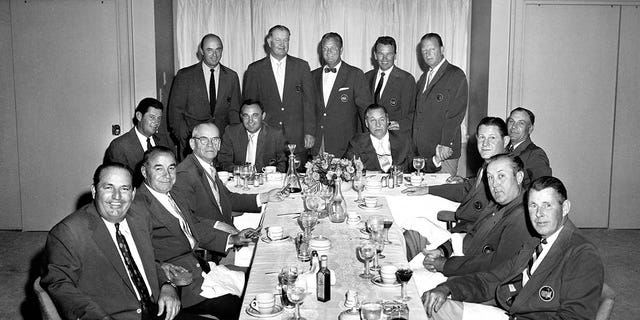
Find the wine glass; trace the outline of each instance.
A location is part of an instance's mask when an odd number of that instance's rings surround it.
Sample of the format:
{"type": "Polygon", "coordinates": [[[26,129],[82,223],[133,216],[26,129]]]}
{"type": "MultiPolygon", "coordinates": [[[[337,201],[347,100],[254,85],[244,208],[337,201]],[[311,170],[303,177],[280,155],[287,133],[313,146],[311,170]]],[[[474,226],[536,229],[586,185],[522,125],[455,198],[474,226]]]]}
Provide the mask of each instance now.
{"type": "Polygon", "coordinates": [[[381,318],[383,309],[381,301],[377,300],[365,300],[361,305],[361,316],[363,320],[378,320],[381,318]]]}
{"type": "Polygon", "coordinates": [[[252,173],[251,165],[244,165],[240,167],[240,175],[242,179],[243,177],[244,183],[244,187],[241,189],[245,191],[246,191],[250,190],[248,186],[247,185],[247,181],[250,176],[252,173]]]}
{"type": "Polygon", "coordinates": [[[298,220],[299,223],[304,232],[306,238],[310,239],[312,235],[312,231],[318,221],[318,213],[314,211],[304,211],[299,215],[298,220]]]}
{"type": "Polygon", "coordinates": [[[290,266],[288,267],[283,267],[278,277],[279,283],[281,290],[281,297],[282,303],[285,308],[293,308],[294,304],[289,301],[287,297],[287,290],[288,286],[294,286],[297,280],[298,276],[298,270],[296,266],[290,266]]]}
{"type": "Polygon", "coordinates": [[[381,254],[384,248],[384,237],[382,232],[372,232],[372,241],[373,241],[376,252],[375,256],[374,254],[373,264],[370,270],[375,271],[379,271],[380,269],[379,263],[379,259],[386,257],[381,254]]]}
{"type": "Polygon", "coordinates": [[[369,264],[371,260],[376,254],[376,247],[372,241],[363,241],[359,247],[357,247],[357,255],[360,260],[364,260],[365,263],[364,272],[358,276],[362,278],[369,279],[373,277],[373,276],[370,272],[369,264]]]}
{"type": "Polygon", "coordinates": [[[425,165],[425,159],[422,157],[414,157],[413,160],[413,166],[418,172],[418,176],[421,176],[421,169],[423,169],[425,165]]]}
{"type": "Polygon", "coordinates": [[[365,181],[364,183],[365,178],[360,174],[356,174],[353,179],[352,184],[353,185],[353,189],[357,191],[358,195],[358,197],[355,201],[355,202],[360,204],[364,203],[364,199],[362,197],[362,190],[363,192],[365,185],[365,181]]]}
{"type": "Polygon", "coordinates": [[[233,172],[234,174],[234,178],[236,183],[235,187],[237,188],[241,187],[240,180],[241,180],[240,176],[241,166],[236,165],[234,168],[233,172]]]}
{"type": "Polygon", "coordinates": [[[328,202],[333,196],[333,187],[327,185],[323,185],[320,192],[320,196],[324,201],[324,208],[322,213],[321,214],[321,218],[325,218],[325,217],[329,216],[330,210],[328,202]]]}
{"type": "Polygon", "coordinates": [[[293,317],[289,318],[291,320],[306,320],[306,319],[300,316],[300,312],[299,307],[300,303],[303,301],[306,294],[306,289],[301,287],[290,287],[287,291],[287,297],[290,302],[294,304],[295,304],[295,313],[293,317]]]}
{"type": "Polygon", "coordinates": [[[306,208],[312,211],[317,212],[318,212],[318,208],[320,207],[322,200],[318,195],[314,194],[306,194],[305,199],[304,198],[306,208]]]}
{"type": "Polygon", "coordinates": [[[385,244],[391,244],[391,242],[389,240],[389,231],[394,221],[391,217],[385,217],[383,221],[383,229],[385,236],[385,244]]]}
{"type": "Polygon", "coordinates": [[[396,278],[401,284],[401,294],[400,299],[402,299],[402,301],[407,301],[411,299],[411,298],[406,295],[406,286],[407,282],[411,279],[413,272],[411,268],[410,268],[408,264],[401,264],[396,272],[396,278]]]}

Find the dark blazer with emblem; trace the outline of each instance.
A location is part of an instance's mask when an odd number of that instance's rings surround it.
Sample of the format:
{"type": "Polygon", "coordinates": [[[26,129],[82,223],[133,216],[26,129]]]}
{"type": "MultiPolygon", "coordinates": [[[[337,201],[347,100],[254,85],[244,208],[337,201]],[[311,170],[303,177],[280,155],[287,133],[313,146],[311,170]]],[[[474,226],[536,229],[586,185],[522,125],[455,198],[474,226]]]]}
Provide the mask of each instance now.
{"type": "MultiPolygon", "coordinates": [[[[414,115],[416,99],[415,100],[416,90],[416,85],[415,78],[409,73],[395,66],[394,66],[390,74],[387,75],[387,83],[377,103],[385,107],[389,116],[389,120],[398,122],[400,126],[400,131],[410,135],[412,131],[412,124],[414,115]]],[[[369,86],[371,94],[375,101],[376,78],[379,68],[376,68],[365,73],[365,78],[369,86]]]]}
{"type": "MultiPolygon", "coordinates": [[[[276,166],[279,172],[285,172],[287,163],[285,153],[285,140],[281,129],[273,127],[263,122],[258,138],[256,150],[255,167],[258,172],[262,172],[263,167],[270,165],[276,166]]],[[[248,137],[247,132],[243,124],[236,124],[228,127],[222,138],[222,144],[217,159],[223,170],[228,171],[233,171],[234,165],[245,164],[248,141],[248,137]]]]}
{"type": "Polygon", "coordinates": [[[260,210],[256,203],[256,194],[242,194],[230,192],[224,184],[217,176],[214,179],[219,191],[220,199],[220,208],[217,204],[209,183],[204,169],[197,160],[195,155],[189,154],[178,166],[176,172],[176,182],[172,190],[188,204],[194,215],[207,219],[224,222],[233,226],[233,219],[232,212],[259,212],[260,210]]]}
{"type": "MultiPolygon", "coordinates": [[[[127,166],[133,173],[134,186],[139,186],[143,179],[140,169],[143,158],[144,152],[143,148],[136,134],[135,127],[123,135],[114,139],[105,151],[104,159],[104,163],[113,162],[121,163],[127,166]]],[[[170,147],[173,151],[173,144],[170,138],[165,135],[159,134],[155,134],[152,136],[156,146],[170,147]]]]}
{"type": "Polygon", "coordinates": [[[208,92],[202,68],[202,61],[190,66],[180,69],[174,78],[168,104],[168,126],[171,133],[180,143],[181,150],[188,147],[188,140],[194,127],[200,123],[211,122],[215,124],[222,134],[229,123],[240,123],[239,114],[241,93],[238,76],[236,72],[220,64],[219,80],[216,84],[217,93],[215,110],[212,116],[209,104],[208,92]]]}
{"type": "MultiPolygon", "coordinates": [[[[376,151],[371,140],[370,133],[359,133],[350,140],[348,148],[345,155],[346,159],[351,159],[355,156],[360,158],[362,160],[365,170],[379,171],[382,170],[378,159],[376,151]]],[[[403,171],[407,171],[412,161],[412,157],[410,137],[402,132],[398,131],[389,131],[389,140],[391,149],[392,165],[397,165],[401,167],[403,171]]]]}
{"type": "MultiPolygon", "coordinates": [[[[188,240],[181,228],[179,222],[153,195],[146,184],[142,184],[137,190],[133,205],[140,206],[142,210],[147,210],[151,218],[151,237],[156,260],[160,262],[166,262],[181,266],[189,270],[193,277],[193,282],[189,285],[181,288],[181,301],[183,307],[190,307],[206,299],[200,295],[203,280],[202,269],[188,240]]],[[[172,192],[172,197],[178,206],[184,219],[197,242],[195,246],[220,253],[225,253],[226,245],[229,234],[213,228],[216,221],[204,219],[192,215],[188,206],[184,204],[181,198],[172,192]]]]}
{"type": "Polygon", "coordinates": [[[532,181],[543,176],[552,176],[552,170],[549,164],[549,160],[544,150],[536,145],[529,138],[524,141],[515,149],[511,153],[519,157],[523,162],[528,178],[532,181]]]}
{"type": "MultiPolygon", "coordinates": [[[[41,281],[42,285],[52,298],[63,319],[102,319],[108,317],[112,319],[140,320],[140,306],[125,266],[121,259],[119,251],[93,203],[83,207],[66,217],[52,228],[47,237],[45,248],[45,271],[41,281]]],[[[164,274],[155,262],[153,248],[151,243],[149,217],[143,212],[137,212],[130,208],[126,218],[141,259],[143,268],[150,286],[153,301],[158,301],[160,284],[167,280],[164,274]]]]}
{"type": "Polygon", "coordinates": [[[461,154],[461,131],[460,126],[466,113],[468,96],[468,86],[466,76],[460,68],[444,61],[430,83],[425,92],[422,92],[425,84],[428,72],[424,72],[417,83],[416,109],[413,121],[413,141],[417,149],[418,154],[425,157],[435,155],[435,147],[439,144],[453,149],[452,159],[459,158],[461,154]]]}
{"type": "Polygon", "coordinates": [[[323,83],[322,78],[324,66],[316,69],[312,73],[317,93],[316,100],[316,106],[318,123],[316,137],[316,141],[313,154],[318,154],[322,137],[324,138],[325,151],[332,154],[337,158],[342,158],[345,154],[350,139],[358,133],[364,131],[364,113],[366,109],[373,101],[362,71],[342,61],[328,99],[327,105],[325,105],[323,95],[323,83]]]}
{"type": "Polygon", "coordinates": [[[510,307],[506,302],[510,296],[509,284],[521,281],[523,271],[527,266],[538,240],[525,246],[517,255],[492,270],[459,277],[453,277],[444,283],[452,292],[452,299],[469,302],[482,302],[492,299],[509,314],[519,319],[594,319],[598,307],[604,279],[604,268],[596,247],[585,238],[568,219],[547,255],[518,294],[510,307]]]}
{"type": "MultiPolygon", "coordinates": [[[[457,256],[449,257],[444,265],[443,274],[448,277],[468,274],[480,271],[491,270],[514,256],[520,250],[522,246],[536,239],[537,233],[530,227],[523,203],[523,192],[516,199],[504,206],[491,205],[486,208],[482,218],[475,222],[463,240],[463,250],[464,256],[457,256]]],[[[450,243],[446,243],[447,251],[451,252],[450,243]]]]}
{"type": "Polygon", "coordinates": [[[296,152],[304,152],[304,134],[315,135],[316,131],[316,116],[315,109],[316,93],[314,88],[308,63],[304,60],[288,55],[286,57],[285,79],[282,99],[280,98],[269,55],[268,56],[249,65],[245,73],[243,83],[243,99],[259,100],[266,114],[265,121],[273,127],[281,128],[288,143],[296,143],[296,152]]]}

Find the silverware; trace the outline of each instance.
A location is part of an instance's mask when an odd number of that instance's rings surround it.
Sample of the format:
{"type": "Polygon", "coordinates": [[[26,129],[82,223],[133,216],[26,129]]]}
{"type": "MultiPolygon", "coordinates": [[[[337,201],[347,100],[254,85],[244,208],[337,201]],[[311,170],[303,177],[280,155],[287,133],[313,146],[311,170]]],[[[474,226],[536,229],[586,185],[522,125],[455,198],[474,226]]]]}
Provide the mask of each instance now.
{"type": "Polygon", "coordinates": [[[290,213],[285,213],[277,214],[277,216],[283,216],[294,215],[298,215],[301,213],[297,212],[292,212],[290,213]]]}

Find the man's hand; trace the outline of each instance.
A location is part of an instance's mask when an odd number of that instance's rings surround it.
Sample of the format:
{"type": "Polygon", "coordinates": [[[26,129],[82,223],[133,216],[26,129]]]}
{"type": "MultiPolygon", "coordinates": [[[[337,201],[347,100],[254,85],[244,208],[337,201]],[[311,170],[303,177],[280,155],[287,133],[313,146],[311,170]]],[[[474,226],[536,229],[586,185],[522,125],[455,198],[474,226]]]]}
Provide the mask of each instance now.
{"type": "Polygon", "coordinates": [[[436,150],[440,149],[440,154],[442,158],[440,159],[445,160],[452,156],[453,152],[452,148],[446,146],[438,145],[437,144],[436,150]]]}
{"type": "Polygon", "coordinates": [[[258,234],[259,237],[259,232],[252,228],[247,228],[242,230],[237,233],[230,236],[230,243],[235,246],[243,246],[247,245],[253,241],[255,235],[258,234]]]}
{"type": "Polygon", "coordinates": [[[409,187],[401,191],[401,193],[411,196],[425,195],[428,194],[428,186],[411,186],[413,187],[409,187]]]}
{"type": "Polygon", "coordinates": [[[399,122],[397,121],[389,121],[388,130],[399,130],[400,128],[399,122]]]}
{"type": "Polygon", "coordinates": [[[234,226],[221,221],[217,221],[215,225],[215,229],[217,229],[227,233],[234,234],[236,234],[240,231],[234,226]]]}
{"type": "Polygon", "coordinates": [[[157,316],[159,316],[165,312],[165,320],[171,320],[175,318],[179,312],[181,307],[181,303],[177,293],[175,289],[171,284],[165,284],[161,286],[158,302],[158,312],[157,316]]]}
{"type": "Polygon", "coordinates": [[[272,202],[278,202],[283,201],[284,197],[279,188],[274,188],[276,189],[272,189],[267,192],[261,193],[260,196],[261,201],[272,202]]]}
{"type": "Polygon", "coordinates": [[[186,273],[190,272],[186,269],[180,266],[175,265],[170,263],[162,263],[160,267],[163,271],[168,279],[173,281],[174,278],[178,275],[182,273],[186,273]]]}
{"type": "Polygon", "coordinates": [[[449,184],[455,184],[462,183],[464,182],[464,178],[461,177],[456,175],[457,176],[451,176],[445,180],[449,184]]]}
{"type": "Polygon", "coordinates": [[[447,260],[447,258],[443,257],[435,257],[425,256],[423,263],[425,269],[431,272],[442,272],[445,264],[447,260]]]}
{"type": "Polygon", "coordinates": [[[423,249],[422,252],[425,256],[426,257],[433,258],[444,257],[444,253],[442,249],[440,248],[439,248],[431,250],[423,249]]]}
{"type": "Polygon", "coordinates": [[[307,149],[309,149],[313,147],[315,143],[315,139],[314,136],[307,134],[304,137],[304,147],[307,149]]]}
{"type": "Polygon", "coordinates": [[[422,297],[423,304],[429,318],[433,317],[433,313],[437,312],[447,299],[447,297],[450,293],[449,288],[443,285],[440,285],[433,289],[424,293],[422,297]]]}

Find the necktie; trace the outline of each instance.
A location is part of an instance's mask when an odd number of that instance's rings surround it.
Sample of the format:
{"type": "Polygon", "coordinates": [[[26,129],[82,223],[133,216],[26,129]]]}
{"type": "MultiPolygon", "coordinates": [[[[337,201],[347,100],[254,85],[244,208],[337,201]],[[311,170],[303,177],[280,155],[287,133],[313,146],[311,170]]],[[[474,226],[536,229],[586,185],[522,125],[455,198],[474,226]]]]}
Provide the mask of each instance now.
{"type": "Polygon", "coordinates": [[[433,73],[433,69],[430,68],[430,69],[427,75],[427,81],[425,82],[425,86],[423,90],[423,92],[425,92],[430,83],[432,79],[433,73]]]}
{"type": "Polygon", "coordinates": [[[214,74],[215,69],[213,68],[209,70],[211,71],[210,76],[209,97],[209,101],[211,113],[211,117],[215,117],[214,116],[216,101],[216,86],[214,74]]]}
{"type": "Polygon", "coordinates": [[[277,64],[277,68],[276,72],[277,72],[276,78],[276,82],[279,93],[282,102],[283,96],[284,78],[283,61],[279,61],[277,64]]]}
{"type": "Polygon", "coordinates": [[[151,149],[153,147],[151,143],[151,137],[147,137],[146,142],[146,150],[144,151],[147,151],[151,149]]]}
{"type": "Polygon", "coordinates": [[[140,296],[140,300],[143,308],[147,309],[152,307],[153,303],[150,295],[147,289],[146,285],[138,268],[135,263],[131,254],[130,249],[127,243],[125,238],[122,234],[119,229],[119,223],[115,223],[116,233],[116,240],[124,261],[129,274],[135,286],[136,290],[140,296]]]}
{"type": "MultiPolygon", "coordinates": [[[[390,154],[384,153],[382,154],[378,154],[378,158],[379,160],[380,166],[383,172],[387,172],[390,169],[391,165],[390,158],[390,154]]],[[[380,141],[379,144],[379,150],[384,152],[384,146],[382,141],[380,141]]]]}
{"type": "Polygon", "coordinates": [[[374,99],[376,104],[377,104],[380,97],[383,85],[385,73],[383,72],[382,72],[376,88],[375,91],[375,95],[374,99]]]}
{"type": "Polygon", "coordinates": [[[330,73],[328,72],[336,73],[337,71],[337,69],[335,68],[326,67],[324,70],[325,73],[330,73]]]}
{"type": "Polygon", "coordinates": [[[183,216],[181,211],[175,202],[170,194],[167,194],[169,202],[171,205],[174,211],[177,215],[182,217],[178,219],[180,227],[187,238],[190,244],[191,248],[194,248],[195,246],[196,241],[188,225],[184,219],[184,216],[183,216]]]}
{"type": "Polygon", "coordinates": [[[255,153],[256,149],[255,144],[255,134],[249,134],[248,136],[249,140],[247,146],[246,158],[245,161],[247,162],[255,165],[255,153]]]}
{"type": "Polygon", "coordinates": [[[535,250],[533,253],[531,258],[528,263],[527,274],[530,278],[531,277],[533,265],[543,251],[543,247],[542,244],[547,244],[547,240],[546,239],[542,239],[540,243],[536,246],[535,250]]]}
{"type": "Polygon", "coordinates": [[[208,173],[210,182],[211,184],[212,192],[214,196],[216,203],[220,209],[220,201],[219,190],[216,183],[215,178],[216,174],[217,174],[215,169],[212,164],[210,167],[210,173],[208,173]]]}

